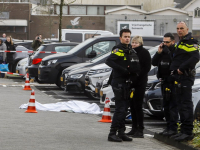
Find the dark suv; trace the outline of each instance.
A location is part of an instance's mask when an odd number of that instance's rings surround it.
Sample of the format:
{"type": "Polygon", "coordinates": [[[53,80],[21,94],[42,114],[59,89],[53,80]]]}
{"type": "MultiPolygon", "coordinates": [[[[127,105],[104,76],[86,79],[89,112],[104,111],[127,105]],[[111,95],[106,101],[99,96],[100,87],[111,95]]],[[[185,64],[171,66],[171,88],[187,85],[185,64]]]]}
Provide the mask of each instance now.
{"type": "Polygon", "coordinates": [[[30,77],[35,77],[36,81],[40,82],[38,80],[38,69],[39,65],[44,57],[47,56],[54,54],[54,55],[56,54],[51,52],[63,52],[65,53],[61,53],[59,54],[63,55],[69,51],[77,45],[80,43],[67,42],[69,43],[53,43],[45,44],[41,45],[35,53],[31,56],[30,55],[29,62],[28,70],[30,77]],[[46,51],[48,53],[45,53],[46,51]],[[43,51],[44,53],[42,53],[43,51]]]}
{"type": "MultiPolygon", "coordinates": [[[[112,50],[113,46],[114,46],[120,43],[119,37],[118,35],[114,35],[112,36],[97,36],[93,38],[88,39],[77,46],[71,50],[66,54],[62,55],[58,54],[56,54],[52,56],[48,56],[42,59],[41,65],[39,66],[38,73],[38,79],[43,82],[45,83],[49,83],[51,84],[56,83],[56,85],[60,87],[61,83],[60,79],[63,69],[64,69],[74,64],[81,63],[96,57],[112,50]]],[[[149,43],[144,45],[153,46],[158,45],[162,42],[163,38],[162,36],[156,36],[158,37],[153,36],[149,36],[147,37],[143,37],[144,41],[149,43]]]]}

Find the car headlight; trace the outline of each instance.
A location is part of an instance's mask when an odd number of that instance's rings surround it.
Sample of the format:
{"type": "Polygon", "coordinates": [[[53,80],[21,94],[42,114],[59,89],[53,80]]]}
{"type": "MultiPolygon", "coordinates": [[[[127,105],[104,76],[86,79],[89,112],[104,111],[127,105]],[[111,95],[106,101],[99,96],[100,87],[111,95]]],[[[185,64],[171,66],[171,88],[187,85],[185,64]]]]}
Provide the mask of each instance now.
{"type": "Polygon", "coordinates": [[[112,68],[107,68],[106,69],[102,69],[96,70],[95,74],[96,72],[96,74],[108,72],[112,70],[112,68]]]}
{"type": "Polygon", "coordinates": [[[68,78],[68,74],[66,73],[64,75],[66,80],[68,78]]]}
{"type": "Polygon", "coordinates": [[[20,62],[19,65],[20,66],[22,66],[27,65],[28,61],[22,61],[24,62],[20,62]]]}
{"type": "Polygon", "coordinates": [[[57,62],[57,58],[56,60],[50,60],[47,62],[47,66],[53,64],[55,64],[57,62]]]}
{"type": "Polygon", "coordinates": [[[78,79],[82,77],[84,75],[82,74],[76,74],[72,75],[69,75],[69,78],[76,79],[78,79]]]}

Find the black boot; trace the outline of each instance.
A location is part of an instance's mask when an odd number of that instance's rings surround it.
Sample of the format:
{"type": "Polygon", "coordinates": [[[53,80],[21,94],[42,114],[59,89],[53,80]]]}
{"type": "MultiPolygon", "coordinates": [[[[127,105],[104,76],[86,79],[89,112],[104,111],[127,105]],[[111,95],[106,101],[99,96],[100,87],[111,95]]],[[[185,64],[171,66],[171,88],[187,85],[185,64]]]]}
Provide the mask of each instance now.
{"type": "Polygon", "coordinates": [[[127,136],[131,136],[131,137],[137,132],[137,128],[132,128],[130,132],[126,133],[127,136]]]}
{"type": "Polygon", "coordinates": [[[126,129],[122,128],[118,130],[118,137],[122,139],[124,141],[132,141],[132,138],[128,137],[124,132],[125,130],[126,129]]]}
{"type": "Polygon", "coordinates": [[[131,137],[135,138],[144,138],[143,129],[137,129],[136,133],[131,137]]]}
{"type": "Polygon", "coordinates": [[[108,136],[108,141],[118,142],[122,142],[122,139],[120,138],[116,135],[117,129],[116,128],[112,128],[111,127],[110,132],[108,136]]]}

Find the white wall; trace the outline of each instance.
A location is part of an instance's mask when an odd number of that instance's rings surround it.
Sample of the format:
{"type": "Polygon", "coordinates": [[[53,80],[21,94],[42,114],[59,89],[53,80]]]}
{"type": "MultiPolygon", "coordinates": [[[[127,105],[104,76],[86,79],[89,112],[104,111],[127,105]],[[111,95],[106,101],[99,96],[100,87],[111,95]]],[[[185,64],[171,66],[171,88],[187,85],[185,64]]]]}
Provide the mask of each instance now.
{"type": "Polygon", "coordinates": [[[200,30],[200,18],[195,18],[194,15],[194,9],[198,7],[200,7],[200,0],[196,0],[195,2],[190,5],[190,6],[185,9],[185,11],[191,12],[193,15],[193,28],[191,29],[196,30],[200,30]]]}

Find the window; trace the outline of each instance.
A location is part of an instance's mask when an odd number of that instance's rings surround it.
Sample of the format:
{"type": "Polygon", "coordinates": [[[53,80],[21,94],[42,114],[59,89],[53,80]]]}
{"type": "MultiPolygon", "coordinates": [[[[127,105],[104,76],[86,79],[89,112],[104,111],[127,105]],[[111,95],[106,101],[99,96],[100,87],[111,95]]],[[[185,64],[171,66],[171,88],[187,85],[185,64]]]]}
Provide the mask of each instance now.
{"type": "Polygon", "coordinates": [[[69,51],[74,47],[76,46],[56,46],[55,49],[56,52],[67,52],[69,51]]]}
{"type": "Polygon", "coordinates": [[[25,30],[26,27],[20,26],[16,26],[15,28],[15,32],[26,32],[26,28],[25,30]]]}
{"type": "MultiPolygon", "coordinates": [[[[67,15],[68,13],[68,6],[63,6],[63,15],[67,15]]],[[[56,14],[60,14],[60,6],[56,6],[56,14]]]]}
{"type": "Polygon", "coordinates": [[[104,6],[87,6],[87,15],[104,15],[104,6]]]}
{"type": "Polygon", "coordinates": [[[69,40],[71,42],[80,42],[81,44],[82,40],[82,33],[66,33],[65,36],[65,40],[69,40]]]}
{"type": "Polygon", "coordinates": [[[200,17],[200,8],[198,6],[194,11],[194,17],[200,17]]]}
{"type": "Polygon", "coordinates": [[[86,50],[85,55],[87,56],[92,50],[96,52],[97,56],[96,57],[98,57],[100,55],[104,54],[108,52],[111,52],[112,48],[116,45],[116,42],[114,41],[101,41],[103,42],[99,42],[90,47],[86,50]]]}
{"type": "Polygon", "coordinates": [[[85,40],[94,36],[97,36],[101,34],[85,34],[85,40]]]}
{"type": "Polygon", "coordinates": [[[86,6],[71,6],[69,7],[70,11],[70,13],[69,11],[70,15],[86,15],[86,6]]]}

